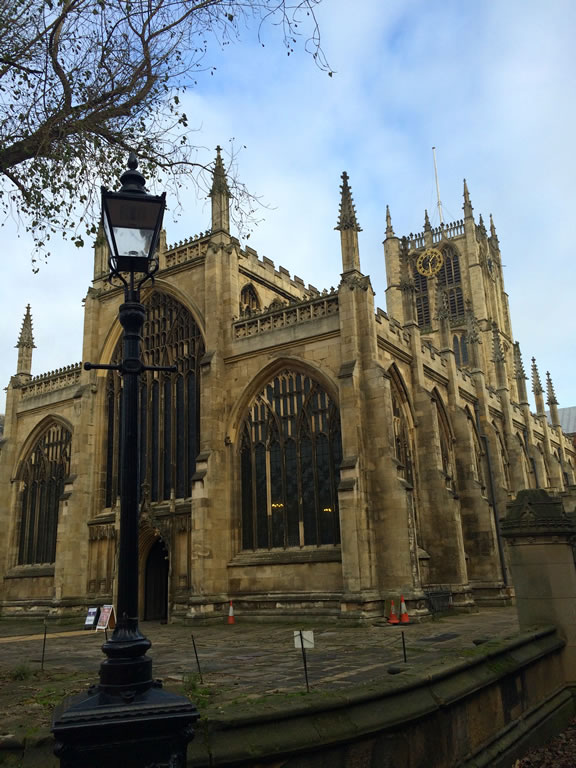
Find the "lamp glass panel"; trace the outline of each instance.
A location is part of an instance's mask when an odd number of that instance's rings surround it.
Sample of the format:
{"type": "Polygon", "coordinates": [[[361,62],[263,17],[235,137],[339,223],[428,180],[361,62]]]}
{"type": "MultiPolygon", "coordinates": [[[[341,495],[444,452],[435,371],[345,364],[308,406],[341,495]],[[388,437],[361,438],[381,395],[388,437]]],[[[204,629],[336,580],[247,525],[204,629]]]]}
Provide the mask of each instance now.
{"type": "Polygon", "coordinates": [[[127,256],[148,258],[156,229],[158,217],[162,215],[162,201],[153,200],[116,198],[109,197],[106,201],[105,225],[107,230],[111,229],[113,233],[118,256],[127,256]]]}

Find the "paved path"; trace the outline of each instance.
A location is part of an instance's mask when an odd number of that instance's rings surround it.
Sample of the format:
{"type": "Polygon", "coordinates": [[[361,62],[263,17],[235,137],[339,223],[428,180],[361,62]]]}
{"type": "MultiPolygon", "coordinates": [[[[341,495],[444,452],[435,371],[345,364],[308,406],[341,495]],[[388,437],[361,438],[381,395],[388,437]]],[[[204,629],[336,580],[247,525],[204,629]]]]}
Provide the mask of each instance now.
{"type": "MultiPolygon", "coordinates": [[[[175,682],[197,672],[192,640],[194,636],[205,684],[217,690],[219,699],[229,700],[244,696],[252,697],[279,692],[294,693],[305,689],[301,652],[294,647],[293,631],[301,628],[296,621],[293,625],[252,624],[240,616],[233,627],[223,623],[198,626],[164,625],[144,621],[140,628],[153,643],[151,652],[155,677],[175,682]]],[[[468,654],[475,646],[474,642],[511,635],[519,632],[515,608],[486,608],[477,613],[445,617],[428,623],[393,626],[342,627],[325,624],[304,629],[314,629],[315,648],[307,652],[308,669],[311,688],[334,690],[375,681],[403,663],[402,632],[404,636],[408,663],[427,657],[433,661],[451,660],[468,654]]],[[[48,626],[45,662],[45,669],[67,667],[86,672],[88,682],[96,682],[100,661],[104,658],[100,649],[105,638],[103,632],[76,630],[66,631],[48,626]]],[[[0,669],[8,669],[28,662],[32,668],[40,661],[43,639],[43,624],[0,620],[0,669]]]]}

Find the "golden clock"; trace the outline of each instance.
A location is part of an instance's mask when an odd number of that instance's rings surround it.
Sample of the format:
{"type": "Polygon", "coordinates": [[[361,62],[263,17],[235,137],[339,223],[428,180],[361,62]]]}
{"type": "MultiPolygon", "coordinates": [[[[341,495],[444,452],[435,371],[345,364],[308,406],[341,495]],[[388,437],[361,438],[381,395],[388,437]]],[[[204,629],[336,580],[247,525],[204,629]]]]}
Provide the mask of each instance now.
{"type": "Polygon", "coordinates": [[[428,277],[434,276],[439,272],[443,265],[443,256],[441,251],[434,248],[428,248],[417,257],[416,266],[418,272],[422,275],[428,277]]]}

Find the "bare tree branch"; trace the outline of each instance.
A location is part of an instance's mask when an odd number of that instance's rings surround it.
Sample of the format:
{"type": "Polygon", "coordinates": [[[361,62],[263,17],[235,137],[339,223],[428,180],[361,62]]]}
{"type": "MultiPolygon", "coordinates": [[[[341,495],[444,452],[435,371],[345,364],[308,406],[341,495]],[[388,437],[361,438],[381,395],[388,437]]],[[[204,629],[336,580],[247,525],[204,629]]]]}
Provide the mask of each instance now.
{"type": "MultiPolygon", "coordinates": [[[[99,184],[114,186],[128,148],[137,151],[148,174],[160,176],[177,190],[186,176],[202,190],[210,189],[209,165],[199,163],[187,119],[179,104],[183,90],[194,86],[198,72],[211,70],[208,58],[212,45],[238,40],[242,30],[255,23],[260,37],[264,23],[279,27],[288,56],[300,40],[322,70],[332,74],[321,48],[319,30],[314,13],[319,0],[91,0],[0,0],[0,209],[5,216],[16,214],[34,238],[38,252],[45,252],[51,236],[58,231],[80,245],[83,240],[79,223],[87,233],[94,233],[99,184]]],[[[234,210],[240,223],[254,215],[256,199],[233,177],[234,210]]]]}

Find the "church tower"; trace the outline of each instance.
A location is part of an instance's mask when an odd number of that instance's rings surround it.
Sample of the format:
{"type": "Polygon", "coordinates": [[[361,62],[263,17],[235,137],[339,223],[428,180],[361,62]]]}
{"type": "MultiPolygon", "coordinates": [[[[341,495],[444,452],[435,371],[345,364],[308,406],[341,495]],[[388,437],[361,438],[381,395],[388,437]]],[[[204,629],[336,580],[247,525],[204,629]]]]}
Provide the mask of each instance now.
{"type": "Polygon", "coordinates": [[[447,316],[451,343],[457,367],[467,368],[472,365],[468,339],[468,329],[472,321],[479,333],[480,367],[485,371],[487,383],[494,387],[500,386],[503,371],[513,399],[517,399],[514,360],[514,351],[508,299],[504,286],[500,248],[495,226],[491,214],[488,231],[481,215],[475,220],[467,183],[464,179],[463,218],[451,223],[442,223],[434,229],[425,210],[423,231],[406,237],[408,264],[403,267],[400,240],[394,233],[390,213],[387,208],[384,248],[388,286],[386,291],[388,314],[403,324],[410,322],[412,313],[418,322],[423,342],[438,348],[443,346],[441,335],[441,320],[447,316]],[[403,286],[408,278],[413,285],[412,312],[407,311],[403,286]],[[504,360],[494,361],[494,333],[498,334],[504,360]]]}

